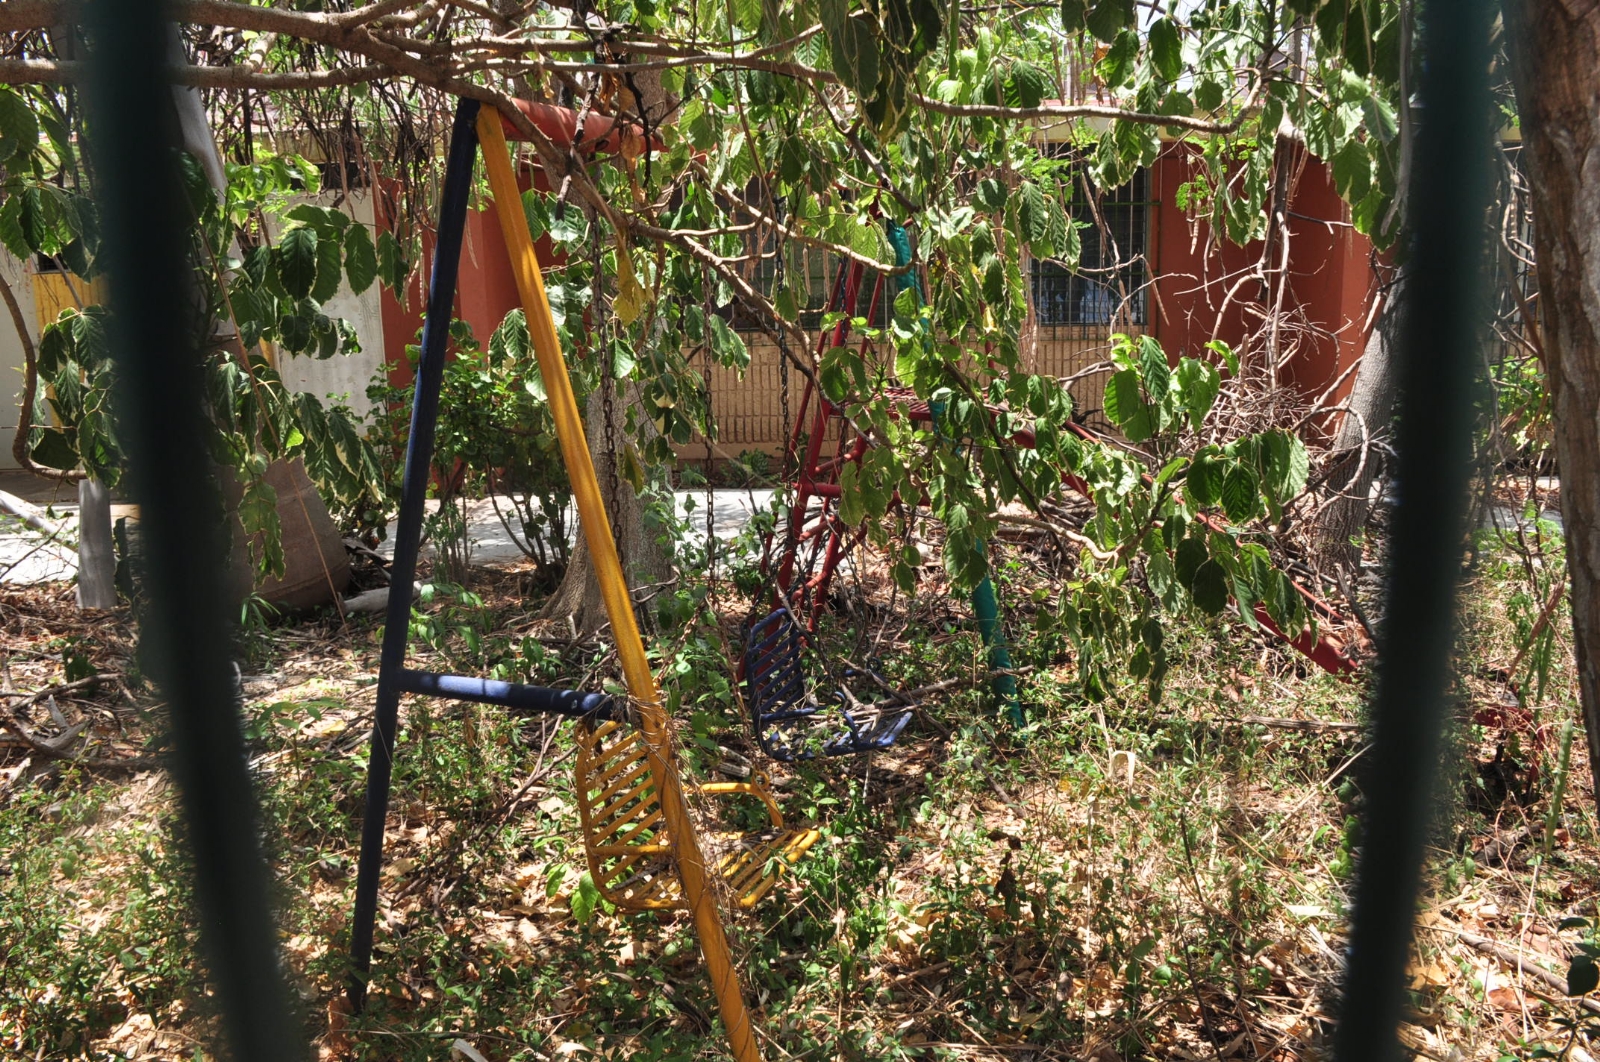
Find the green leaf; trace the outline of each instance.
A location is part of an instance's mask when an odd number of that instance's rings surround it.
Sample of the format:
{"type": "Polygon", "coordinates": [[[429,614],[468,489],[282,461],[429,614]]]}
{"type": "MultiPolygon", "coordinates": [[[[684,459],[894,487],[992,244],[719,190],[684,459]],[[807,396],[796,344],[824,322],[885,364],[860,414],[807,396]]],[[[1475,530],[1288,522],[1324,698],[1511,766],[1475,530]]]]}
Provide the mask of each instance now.
{"type": "Polygon", "coordinates": [[[569,907],[575,921],[581,925],[587,924],[605,901],[591,874],[586,871],[579,878],[577,888],[569,900],[569,907]]]}
{"type": "Polygon", "coordinates": [[[86,372],[94,372],[106,364],[110,356],[110,349],[104,326],[104,312],[92,307],[82,312],[75,312],[68,320],[66,326],[71,329],[73,344],[73,357],[86,372]]]}
{"type": "Polygon", "coordinates": [[[337,210],[312,204],[300,204],[286,212],[285,217],[292,221],[297,221],[315,229],[321,234],[341,235],[351,223],[351,218],[346,214],[337,210]]]}
{"type": "Polygon", "coordinates": [[[1364,198],[1371,186],[1372,165],[1370,156],[1364,143],[1352,139],[1344,144],[1333,157],[1331,167],[1336,187],[1340,196],[1348,202],[1354,203],[1364,198]]]}
{"type": "Polygon", "coordinates": [[[1049,240],[1049,221],[1045,198],[1037,183],[1030,181],[1023,181],[1017,189],[1018,218],[1023,238],[1031,244],[1040,240],[1049,240]]]}
{"type": "Polygon", "coordinates": [[[751,34],[761,26],[762,6],[759,0],[734,0],[732,6],[734,23],[741,29],[751,34]]]}
{"type": "Polygon", "coordinates": [[[1091,33],[1102,42],[1111,43],[1124,28],[1135,24],[1135,12],[1133,0],[1096,0],[1085,19],[1085,24],[1091,33]]]}
{"type": "Polygon", "coordinates": [[[865,498],[859,484],[860,466],[854,462],[846,464],[840,475],[840,516],[846,524],[853,527],[860,526],[866,514],[865,498]]]}
{"type": "Polygon", "coordinates": [[[1163,95],[1158,107],[1158,113],[1186,117],[1192,115],[1195,109],[1193,101],[1187,93],[1173,89],[1163,95]]]}
{"type": "Polygon", "coordinates": [[[1195,572],[1191,588],[1191,593],[1197,606],[1210,615],[1219,614],[1225,609],[1228,601],[1228,591],[1226,574],[1222,566],[1214,560],[1208,558],[1195,572]]]}
{"type": "Polygon", "coordinates": [[[1250,519],[1259,512],[1261,503],[1259,482],[1254,471],[1243,463],[1235,463],[1228,471],[1223,481],[1221,495],[1222,507],[1232,522],[1241,523],[1250,519]]]}
{"type": "Polygon", "coordinates": [[[552,213],[548,234],[553,242],[571,247],[584,243],[588,239],[589,225],[582,211],[569,206],[562,209],[558,203],[558,209],[552,213]]]}
{"type": "Polygon", "coordinates": [[[1146,580],[1151,592],[1164,602],[1168,601],[1176,579],[1172,557],[1161,545],[1159,536],[1153,533],[1146,540],[1146,580]]]}
{"type": "Polygon", "coordinates": [[[1131,29],[1126,29],[1119,32],[1107,53],[1098,66],[1098,72],[1108,87],[1115,89],[1124,85],[1131,77],[1135,69],[1140,46],[1139,36],[1131,29]]]}
{"type": "Polygon", "coordinates": [[[829,0],[820,5],[823,24],[829,41],[833,67],[843,83],[858,95],[867,96],[875,94],[879,81],[879,57],[877,36],[864,18],[851,17],[845,0],[829,0]]]}
{"type": "Polygon", "coordinates": [[[1070,34],[1082,29],[1088,9],[1087,0],[1061,0],[1060,9],[1060,15],[1063,29],[1066,33],[1070,34]]]}
{"type": "Polygon", "coordinates": [[[1174,556],[1174,571],[1179,582],[1184,588],[1192,591],[1196,575],[1200,567],[1211,559],[1203,540],[1199,538],[1187,538],[1180,542],[1174,556]]]}
{"type": "Polygon", "coordinates": [[[308,227],[295,227],[285,233],[274,251],[273,260],[279,280],[290,297],[298,299],[308,297],[316,280],[318,259],[318,238],[316,232],[308,227]]]}
{"type": "Polygon", "coordinates": [[[1151,400],[1158,403],[1162,401],[1170,389],[1171,373],[1168,361],[1158,342],[1151,335],[1140,336],[1140,365],[1144,386],[1151,400]]]}
{"type": "Polygon", "coordinates": [[[1124,369],[1113,375],[1106,389],[1104,404],[1106,415],[1115,423],[1130,442],[1139,443],[1149,438],[1155,431],[1153,415],[1140,390],[1139,374],[1133,369],[1124,369]]]}
{"type": "Polygon", "coordinates": [[[1392,142],[1398,134],[1397,118],[1393,107],[1385,100],[1378,96],[1369,96],[1361,103],[1365,127],[1369,133],[1384,143],[1392,142]]]}
{"type": "Polygon", "coordinates": [[[972,201],[974,206],[983,211],[992,212],[1004,210],[1008,196],[1007,188],[1003,182],[994,178],[987,178],[978,182],[972,201]]]}
{"type": "Polygon", "coordinates": [[[345,268],[351,289],[358,296],[368,289],[378,276],[378,261],[376,251],[365,226],[357,223],[351,227],[345,237],[345,268]]]}
{"type": "Polygon", "coordinates": [[[1199,82],[1194,90],[1194,102],[1196,107],[1203,111],[1215,111],[1222,104],[1225,93],[1224,87],[1220,82],[1209,79],[1204,79],[1199,82]]]}
{"type": "Polygon", "coordinates": [[[42,379],[51,380],[65,369],[74,356],[72,332],[69,323],[50,323],[45,328],[38,347],[37,362],[37,370],[42,379]]]}
{"type": "Polygon", "coordinates": [[[750,361],[749,351],[744,341],[736,331],[730,327],[722,317],[713,315],[710,319],[710,329],[711,347],[721,365],[743,369],[748,366],[750,361]]]}
{"type": "Polygon", "coordinates": [[[1140,389],[1138,373],[1132,369],[1123,369],[1112,375],[1106,387],[1104,398],[1104,411],[1113,424],[1120,427],[1142,409],[1144,402],[1140,389]]]}
{"type": "Polygon", "coordinates": [[[71,470],[76,468],[79,462],[79,455],[67,436],[60,430],[53,428],[45,428],[40,431],[39,439],[33,444],[30,455],[33,461],[41,466],[62,470],[71,470]]]}
{"type": "Polygon", "coordinates": [[[850,382],[849,372],[845,364],[850,353],[847,348],[835,347],[823,355],[818,374],[818,382],[824,394],[835,404],[842,404],[849,398],[850,382]]]}
{"type": "Polygon", "coordinates": [[[278,322],[278,331],[281,344],[291,354],[301,353],[311,346],[314,336],[314,322],[311,316],[298,312],[282,315],[278,322]]]}
{"type": "Polygon", "coordinates": [[[0,203],[0,242],[14,257],[24,260],[30,258],[33,252],[20,225],[21,196],[10,196],[0,203]]]}
{"type": "Polygon", "coordinates": [[[338,292],[342,278],[341,259],[341,239],[338,233],[329,232],[319,236],[317,250],[317,273],[310,297],[319,304],[326,302],[334,297],[338,292]]]}
{"type": "Polygon", "coordinates": [[[987,302],[994,305],[1002,304],[1005,300],[1005,272],[1004,263],[999,256],[991,256],[984,266],[982,282],[982,295],[987,302]]]}
{"type": "Polygon", "coordinates": [[[396,294],[400,294],[400,290],[404,285],[409,269],[409,264],[406,260],[404,251],[399,242],[388,229],[379,233],[376,245],[378,266],[378,278],[396,294]]]}
{"type": "Polygon", "coordinates": [[[913,48],[913,54],[926,54],[936,48],[942,35],[944,26],[944,6],[934,0],[910,0],[909,4],[911,17],[917,29],[917,34],[913,48]]]}
{"type": "Polygon", "coordinates": [[[1038,107],[1042,101],[1052,95],[1055,88],[1052,78],[1042,69],[1025,61],[1018,61],[1011,66],[1005,85],[1006,102],[1011,106],[1030,109],[1038,107]]]}
{"type": "Polygon", "coordinates": [[[1215,367],[1199,359],[1182,358],[1176,374],[1181,402],[1189,417],[1191,427],[1198,432],[1210,411],[1220,390],[1220,374],[1215,367]]]}
{"type": "Polygon", "coordinates": [[[1567,976],[1567,996],[1573,997],[1586,995],[1600,985],[1600,968],[1593,959],[1586,955],[1578,955],[1571,960],[1567,976]]]}
{"type": "Polygon", "coordinates": [[[1212,340],[1205,343],[1205,348],[1218,356],[1231,375],[1237,375],[1239,370],[1238,356],[1227,343],[1221,340],[1212,340]]]}
{"type": "Polygon", "coordinates": [[[1289,577],[1277,569],[1272,569],[1266,592],[1263,596],[1270,616],[1281,629],[1292,634],[1298,631],[1303,624],[1301,617],[1302,599],[1289,577]]]}
{"type": "Polygon", "coordinates": [[[1267,486],[1279,503],[1286,503],[1304,490],[1309,476],[1309,455],[1304,443],[1298,436],[1284,430],[1274,430],[1262,434],[1262,462],[1267,486]]]}
{"type": "Polygon", "coordinates": [[[1207,446],[1196,454],[1189,468],[1185,482],[1185,492],[1191,504],[1197,508],[1208,508],[1217,504],[1221,500],[1226,464],[1215,448],[1207,446]]]}
{"type": "Polygon", "coordinates": [[[38,187],[28,187],[20,194],[21,208],[19,222],[27,246],[38,251],[49,254],[57,249],[50,217],[50,207],[53,201],[47,196],[44,190],[38,187]]]}
{"type": "Polygon", "coordinates": [[[23,98],[10,88],[0,87],[0,163],[16,157],[21,161],[38,148],[39,127],[31,109],[23,98]]]}
{"type": "Polygon", "coordinates": [[[1164,17],[1151,23],[1148,33],[1151,62],[1161,79],[1169,82],[1176,81],[1182,72],[1182,43],[1179,31],[1172,19],[1164,17]]]}

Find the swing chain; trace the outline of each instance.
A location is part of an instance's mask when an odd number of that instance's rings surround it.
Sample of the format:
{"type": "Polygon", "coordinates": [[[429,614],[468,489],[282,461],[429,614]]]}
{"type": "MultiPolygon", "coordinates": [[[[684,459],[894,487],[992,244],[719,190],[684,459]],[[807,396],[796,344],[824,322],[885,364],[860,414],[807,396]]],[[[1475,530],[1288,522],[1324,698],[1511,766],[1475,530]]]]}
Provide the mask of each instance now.
{"type": "MultiPolygon", "coordinates": [[[[614,393],[620,382],[616,379],[609,323],[609,310],[604,295],[603,252],[598,221],[597,217],[593,218],[592,262],[593,305],[595,316],[595,343],[600,362],[600,385],[602,409],[602,424],[607,456],[607,487],[612,535],[624,573],[629,571],[621,525],[622,520],[618,441],[615,422],[614,393]]],[[[619,245],[617,254],[624,253],[619,245]]]]}

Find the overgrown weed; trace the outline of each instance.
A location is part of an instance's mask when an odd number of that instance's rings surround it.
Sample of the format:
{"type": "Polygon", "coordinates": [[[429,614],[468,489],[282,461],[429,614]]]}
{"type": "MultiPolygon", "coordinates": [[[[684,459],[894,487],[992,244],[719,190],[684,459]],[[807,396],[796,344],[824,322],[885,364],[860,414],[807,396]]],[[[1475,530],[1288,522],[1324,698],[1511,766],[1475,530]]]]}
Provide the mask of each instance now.
{"type": "MultiPolygon", "coordinates": [[[[733,586],[686,586],[656,601],[656,651],[688,767],[701,775],[741,758],[770,773],[788,816],[818,823],[823,839],[758,910],[729,917],[743,976],[773,1054],[807,1058],[1303,1058],[1316,1051],[1333,1008],[1348,882],[1357,860],[1362,688],[1330,678],[1237,624],[1215,619],[1171,626],[1164,699],[1153,705],[1142,683],[1086,704],[1064,648],[1041,623],[1024,563],[1007,575],[1013,645],[1031,721],[1020,735],[998,723],[984,685],[985,653],[962,607],[931,582],[891,611],[868,571],[827,627],[840,646],[876,645],[874,664],[900,689],[963,677],[970,684],[929,697],[903,743],[876,758],[780,766],[756,758],[726,658],[746,596],[733,586]]],[[[719,1021],[687,919],[577,905],[584,866],[570,771],[569,724],[516,718],[486,706],[408,700],[397,758],[370,1009],[358,1019],[339,1013],[379,627],[357,620],[346,635],[332,624],[264,627],[270,650],[247,680],[247,724],[291,969],[325,1054],[431,1060],[458,1035],[495,1060],[573,1055],[682,1060],[722,1057],[719,1021]]],[[[1544,674],[1519,669],[1518,699],[1501,673],[1533,635],[1526,602],[1538,597],[1523,556],[1491,540],[1466,598],[1456,799],[1446,805],[1419,947],[1413,1011],[1434,1043],[1522,1055],[1553,1040],[1564,1008],[1516,995],[1551,1020],[1510,1029],[1495,994],[1510,984],[1501,968],[1461,945],[1459,932],[1552,942],[1542,961],[1555,968],[1574,947],[1554,928],[1563,917],[1597,915],[1588,901],[1600,883],[1590,785],[1579,755],[1567,768],[1565,803],[1552,809],[1560,723],[1572,713],[1570,659],[1558,625],[1544,674]],[[1504,855],[1484,855],[1485,839],[1528,830],[1504,855]]],[[[209,1028],[165,784],[153,773],[122,780],[65,772],[48,785],[17,788],[0,810],[9,873],[0,879],[0,933],[8,947],[0,996],[0,1038],[19,1055],[190,1057],[209,1028]]],[[[416,607],[412,649],[419,666],[592,689],[609,680],[609,653],[532,621],[511,575],[433,589],[416,607]]],[[[749,829],[756,819],[734,806],[724,824],[749,829]]]]}

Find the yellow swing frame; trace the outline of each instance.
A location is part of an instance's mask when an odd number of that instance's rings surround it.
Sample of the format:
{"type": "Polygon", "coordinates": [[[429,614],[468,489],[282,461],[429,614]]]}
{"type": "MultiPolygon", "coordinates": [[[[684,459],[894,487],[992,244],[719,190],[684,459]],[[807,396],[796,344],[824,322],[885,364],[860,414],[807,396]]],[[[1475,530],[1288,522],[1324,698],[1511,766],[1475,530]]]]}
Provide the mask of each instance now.
{"type": "MultiPolygon", "coordinates": [[[[534,244],[520,207],[521,199],[499,113],[485,106],[476,117],[476,129],[517,286],[597,580],[610,622],[638,730],[631,734],[615,721],[580,727],[576,786],[588,861],[594,881],[608,899],[626,909],[684,908],[691,912],[732,1053],[739,1062],[758,1062],[761,1058],[698,835],[691,820],[665,711],[641,638],[549,305],[534,244]]],[[[755,904],[775,884],[774,866],[797,861],[818,839],[815,829],[785,830],[777,805],[759,782],[702,784],[697,791],[718,796],[749,794],[764,802],[774,834],[753,844],[739,844],[716,867],[742,908],[755,904]]]]}

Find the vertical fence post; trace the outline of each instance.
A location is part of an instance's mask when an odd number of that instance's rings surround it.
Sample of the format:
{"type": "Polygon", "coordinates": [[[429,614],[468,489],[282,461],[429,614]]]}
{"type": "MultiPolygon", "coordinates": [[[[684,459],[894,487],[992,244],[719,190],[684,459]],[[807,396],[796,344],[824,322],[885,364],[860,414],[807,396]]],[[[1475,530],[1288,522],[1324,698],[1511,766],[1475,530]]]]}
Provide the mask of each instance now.
{"type": "Polygon", "coordinates": [[[1407,283],[1399,356],[1398,473],[1400,500],[1393,519],[1373,723],[1373,746],[1364,777],[1365,799],[1349,953],[1334,1049],[1337,1062],[1388,1062],[1402,1057],[1397,1039],[1426,835],[1431,814],[1455,620],[1455,590],[1460,575],[1472,423],[1470,390],[1483,330],[1482,286],[1493,125],[1488,88],[1490,7],[1486,0],[1429,1],[1421,13],[1421,103],[1414,169],[1406,196],[1413,280],[1407,283]]]}
{"type": "Polygon", "coordinates": [[[202,338],[206,329],[193,296],[197,280],[184,235],[190,231],[179,170],[177,124],[172,110],[163,5],[128,0],[86,5],[82,13],[94,43],[87,86],[89,149],[94,160],[112,312],[108,327],[117,372],[114,378],[115,417],[129,458],[129,480],[141,510],[146,606],[140,625],[141,653],[167,704],[171,730],[170,768],[182,810],[182,838],[192,855],[200,940],[232,1058],[245,1062],[306,1058],[290,1009],[269,905],[268,870],[260,845],[260,823],[249,776],[230,659],[232,619],[223,577],[224,521],[205,423],[202,338]]]}

